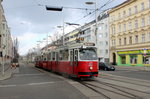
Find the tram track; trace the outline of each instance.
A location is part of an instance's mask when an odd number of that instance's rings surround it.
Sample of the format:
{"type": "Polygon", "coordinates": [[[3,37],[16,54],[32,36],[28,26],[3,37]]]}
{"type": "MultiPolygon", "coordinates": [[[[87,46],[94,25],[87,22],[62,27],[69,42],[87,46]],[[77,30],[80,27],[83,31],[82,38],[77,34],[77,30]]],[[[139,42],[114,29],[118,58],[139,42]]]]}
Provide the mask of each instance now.
{"type": "MultiPolygon", "coordinates": [[[[105,77],[101,77],[101,78],[106,79],[117,81],[121,82],[126,83],[132,84],[145,87],[150,87],[149,85],[145,85],[137,83],[135,83],[127,81],[120,80],[112,78],[105,77]]],[[[148,83],[147,81],[146,83],[148,83]]],[[[143,82],[142,81],[142,83],[143,83],[143,82]]]]}
{"type": "MultiPolygon", "coordinates": [[[[97,85],[85,82],[84,83],[82,82],[81,84],[87,87],[100,94],[103,96],[105,97],[103,98],[109,99],[113,99],[111,97],[106,95],[108,93],[111,93],[109,92],[113,93],[112,96],[115,94],[121,96],[126,97],[124,98],[135,99],[143,99],[143,98],[133,94],[125,91],[118,88],[117,88],[110,86],[108,86],[114,89],[111,90],[107,88],[102,87],[99,85],[100,86],[97,85]],[[102,94],[103,90],[107,91],[107,92],[105,95],[103,92],[102,94]],[[97,91],[100,90],[102,91],[97,91]],[[116,90],[118,91],[115,91],[116,90]],[[118,92],[119,91],[121,92],[118,92]]],[[[106,86],[108,87],[107,84],[106,86]]]]}
{"type": "Polygon", "coordinates": [[[100,81],[96,81],[97,83],[104,84],[111,87],[116,86],[117,87],[124,88],[125,89],[134,91],[146,94],[150,94],[149,92],[145,92],[138,90],[126,87],[113,84],[105,82],[100,81]]]}
{"type": "Polygon", "coordinates": [[[83,82],[79,82],[79,83],[88,88],[97,93],[101,95],[105,98],[107,99],[111,99],[111,97],[109,97],[103,93],[90,86],[87,86],[89,85],[83,82]]]}

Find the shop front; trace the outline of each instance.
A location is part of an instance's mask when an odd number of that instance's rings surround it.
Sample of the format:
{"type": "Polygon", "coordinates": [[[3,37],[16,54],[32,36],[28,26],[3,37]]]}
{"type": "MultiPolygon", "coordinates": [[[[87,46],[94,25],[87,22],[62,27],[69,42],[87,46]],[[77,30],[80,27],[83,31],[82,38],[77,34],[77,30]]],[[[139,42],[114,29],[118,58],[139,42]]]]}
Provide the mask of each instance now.
{"type": "Polygon", "coordinates": [[[117,51],[117,64],[121,66],[150,66],[150,49],[141,49],[139,50],[122,51],[117,51]]]}

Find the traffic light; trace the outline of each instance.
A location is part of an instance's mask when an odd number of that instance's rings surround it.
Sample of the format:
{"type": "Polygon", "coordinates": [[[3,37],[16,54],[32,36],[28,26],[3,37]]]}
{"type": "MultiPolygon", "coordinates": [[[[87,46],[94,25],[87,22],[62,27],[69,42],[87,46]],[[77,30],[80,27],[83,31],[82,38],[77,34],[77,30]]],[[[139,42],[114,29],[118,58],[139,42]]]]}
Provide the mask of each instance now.
{"type": "Polygon", "coordinates": [[[3,55],[1,51],[0,53],[0,57],[3,57],[3,55]]]}
{"type": "Polygon", "coordinates": [[[62,11],[63,7],[59,7],[51,6],[46,6],[46,10],[57,11],[62,11]]]}

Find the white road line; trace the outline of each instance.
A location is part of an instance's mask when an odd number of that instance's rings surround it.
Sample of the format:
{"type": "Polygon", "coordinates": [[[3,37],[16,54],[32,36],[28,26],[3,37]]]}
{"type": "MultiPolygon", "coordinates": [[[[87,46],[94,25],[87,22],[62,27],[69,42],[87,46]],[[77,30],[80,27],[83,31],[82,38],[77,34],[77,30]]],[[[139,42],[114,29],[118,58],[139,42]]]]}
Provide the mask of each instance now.
{"type": "Polygon", "coordinates": [[[46,75],[44,73],[41,73],[37,74],[19,74],[14,76],[35,76],[42,75],[46,75]]]}
{"type": "Polygon", "coordinates": [[[26,85],[37,85],[50,84],[55,82],[42,82],[40,83],[31,83],[26,85]]]}
{"type": "Polygon", "coordinates": [[[27,86],[38,85],[51,84],[56,82],[41,82],[39,83],[31,83],[18,85],[0,85],[0,88],[8,87],[12,87],[23,86],[27,86]]]}
{"type": "Polygon", "coordinates": [[[5,87],[15,87],[17,85],[0,85],[0,88],[5,87]]]}

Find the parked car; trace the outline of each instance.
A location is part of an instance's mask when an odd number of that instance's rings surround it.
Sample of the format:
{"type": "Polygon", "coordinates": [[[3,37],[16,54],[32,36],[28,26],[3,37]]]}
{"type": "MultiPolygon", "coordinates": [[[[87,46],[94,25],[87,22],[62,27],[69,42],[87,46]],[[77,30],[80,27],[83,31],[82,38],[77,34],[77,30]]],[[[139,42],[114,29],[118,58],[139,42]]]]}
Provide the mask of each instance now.
{"type": "Polygon", "coordinates": [[[112,65],[108,63],[100,62],[99,63],[99,70],[111,71],[115,71],[115,67],[112,65]]]}
{"type": "Polygon", "coordinates": [[[12,59],[11,63],[11,67],[19,67],[19,64],[18,59],[14,59],[16,58],[12,59]]]}

